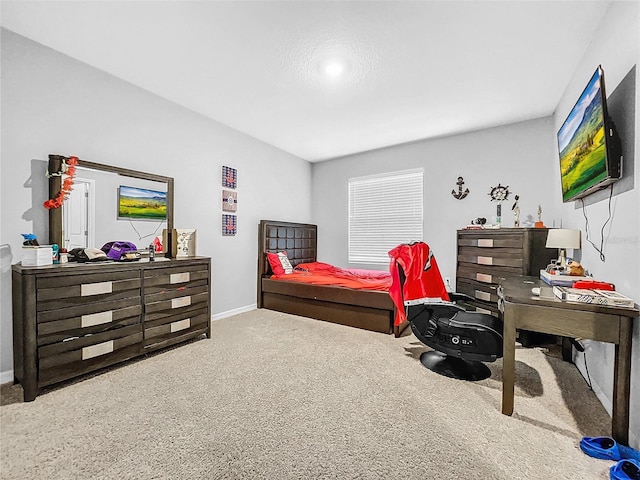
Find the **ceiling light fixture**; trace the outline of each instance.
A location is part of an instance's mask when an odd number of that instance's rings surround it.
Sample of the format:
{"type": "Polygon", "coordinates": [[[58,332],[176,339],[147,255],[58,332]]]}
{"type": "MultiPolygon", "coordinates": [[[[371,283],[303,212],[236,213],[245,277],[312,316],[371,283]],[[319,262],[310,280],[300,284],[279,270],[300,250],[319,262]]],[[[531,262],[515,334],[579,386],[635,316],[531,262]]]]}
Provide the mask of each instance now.
{"type": "Polygon", "coordinates": [[[328,78],[333,79],[337,79],[343,75],[346,70],[346,66],[344,61],[339,59],[332,59],[324,62],[321,68],[324,75],[328,78]]]}
{"type": "Polygon", "coordinates": [[[331,61],[324,65],[324,70],[327,76],[335,78],[340,76],[344,71],[344,65],[338,61],[331,61]]]}

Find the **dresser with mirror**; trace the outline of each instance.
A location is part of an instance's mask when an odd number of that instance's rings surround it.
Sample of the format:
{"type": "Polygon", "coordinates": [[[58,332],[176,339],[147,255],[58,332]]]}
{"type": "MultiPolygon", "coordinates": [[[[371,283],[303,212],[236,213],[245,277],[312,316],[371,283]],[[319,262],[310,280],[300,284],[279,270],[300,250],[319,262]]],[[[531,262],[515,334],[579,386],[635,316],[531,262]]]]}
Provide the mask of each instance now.
{"type": "MultiPolygon", "coordinates": [[[[33,401],[44,388],[155,351],[203,336],[210,337],[211,299],[211,260],[207,257],[174,258],[169,241],[163,252],[151,258],[147,255],[134,262],[74,262],[33,267],[17,264],[12,267],[13,332],[14,340],[14,377],[24,388],[24,401],[33,401]]],[[[85,198],[67,198],[68,207],[49,209],[49,242],[65,248],[82,247],[99,247],[110,241],[130,241],[143,250],[150,242],[142,236],[148,232],[155,236],[173,228],[173,178],[78,159],[76,173],[78,184],[88,185],[77,189],[85,198]],[[117,193],[121,185],[166,192],[166,219],[147,221],[119,217],[117,211],[117,193]],[[87,231],[81,230],[83,219],[88,227],[87,231]]],[[[49,175],[50,199],[59,193],[63,180],[61,175],[49,175]]],[[[64,157],[50,155],[48,173],[59,171],[64,157]]]]}

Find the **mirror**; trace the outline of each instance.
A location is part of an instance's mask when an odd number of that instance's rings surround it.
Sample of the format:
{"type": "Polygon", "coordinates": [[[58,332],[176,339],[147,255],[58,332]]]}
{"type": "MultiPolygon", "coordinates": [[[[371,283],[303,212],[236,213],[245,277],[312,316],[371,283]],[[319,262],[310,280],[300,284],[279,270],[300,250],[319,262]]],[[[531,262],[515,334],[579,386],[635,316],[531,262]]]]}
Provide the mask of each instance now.
{"type": "MultiPolygon", "coordinates": [[[[155,237],[162,238],[163,229],[173,230],[173,210],[174,178],[77,159],[73,189],[61,207],[49,209],[49,244],[54,243],[68,249],[80,246],[100,247],[110,241],[129,241],[135,244],[139,250],[145,250],[155,237]],[[119,203],[125,196],[123,187],[132,187],[138,192],[166,194],[166,219],[158,218],[140,218],[140,215],[131,215],[118,208],[119,203]],[[119,198],[121,190],[123,197],[119,198]]],[[[62,189],[64,177],[56,174],[49,176],[49,198],[55,198],[62,189]]],[[[48,172],[60,172],[67,158],[59,155],[49,155],[48,172]]],[[[171,242],[167,241],[164,247],[166,257],[172,257],[171,242]]]]}

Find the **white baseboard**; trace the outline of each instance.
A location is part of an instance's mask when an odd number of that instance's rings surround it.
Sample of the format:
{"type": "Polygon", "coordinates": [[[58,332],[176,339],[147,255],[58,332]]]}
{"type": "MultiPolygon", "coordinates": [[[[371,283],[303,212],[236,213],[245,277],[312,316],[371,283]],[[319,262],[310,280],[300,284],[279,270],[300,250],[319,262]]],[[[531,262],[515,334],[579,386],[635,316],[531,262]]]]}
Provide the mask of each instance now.
{"type": "Polygon", "coordinates": [[[229,317],[250,311],[257,309],[257,304],[255,303],[250,305],[238,308],[212,315],[211,320],[214,321],[220,320],[229,317]]]}
{"type": "Polygon", "coordinates": [[[7,383],[13,383],[14,379],[14,373],[13,369],[8,371],[0,372],[0,385],[3,385],[7,383]]]}

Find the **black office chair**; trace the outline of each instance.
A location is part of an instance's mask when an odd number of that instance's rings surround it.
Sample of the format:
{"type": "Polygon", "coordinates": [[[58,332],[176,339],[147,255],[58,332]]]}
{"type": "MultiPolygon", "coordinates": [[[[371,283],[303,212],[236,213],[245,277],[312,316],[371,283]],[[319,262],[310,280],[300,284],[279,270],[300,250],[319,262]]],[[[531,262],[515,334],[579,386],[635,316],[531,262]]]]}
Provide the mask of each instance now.
{"type": "Polygon", "coordinates": [[[492,362],[502,357],[503,341],[503,325],[501,320],[489,314],[467,311],[456,302],[474,299],[464,294],[446,292],[437,264],[429,247],[423,241],[399,246],[390,252],[392,259],[392,274],[400,283],[406,317],[416,338],[434,350],[422,354],[420,360],[423,365],[436,373],[452,378],[476,381],[488,378],[492,372],[483,362],[492,362]],[[433,285],[416,285],[416,282],[429,282],[433,285]],[[443,292],[440,298],[435,297],[434,292],[443,292]],[[408,288],[407,281],[415,284],[408,288]],[[416,295],[422,298],[407,299],[416,295]],[[398,275],[393,275],[395,267],[398,275]]]}

